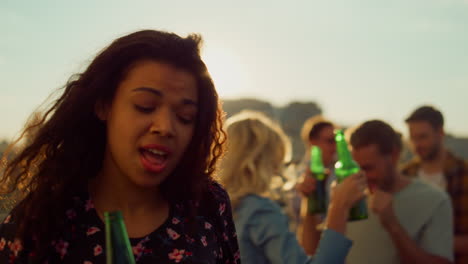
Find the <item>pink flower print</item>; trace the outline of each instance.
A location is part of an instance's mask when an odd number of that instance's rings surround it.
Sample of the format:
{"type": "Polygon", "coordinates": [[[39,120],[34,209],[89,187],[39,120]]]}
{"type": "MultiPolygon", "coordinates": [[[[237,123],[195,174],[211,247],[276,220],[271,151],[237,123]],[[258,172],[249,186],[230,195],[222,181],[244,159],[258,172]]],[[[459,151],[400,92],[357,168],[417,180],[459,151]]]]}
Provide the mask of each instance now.
{"type": "Polygon", "coordinates": [[[236,261],[240,259],[240,251],[237,251],[234,255],[234,260],[236,261]]]}
{"type": "Polygon", "coordinates": [[[219,207],[219,211],[220,215],[223,215],[224,211],[225,213],[226,204],[225,203],[221,203],[219,207]]]}
{"type": "Polygon", "coordinates": [[[6,244],[7,244],[5,239],[3,237],[0,241],[0,251],[3,251],[6,244]]]}
{"type": "Polygon", "coordinates": [[[98,256],[98,255],[102,254],[103,250],[102,246],[98,244],[98,246],[97,244],[94,248],[94,256],[98,256]]]}
{"type": "Polygon", "coordinates": [[[174,224],[176,224],[180,223],[180,220],[174,217],[172,220],[173,225],[174,224]]]}
{"type": "Polygon", "coordinates": [[[91,199],[88,199],[85,204],[85,210],[88,211],[93,208],[94,208],[94,205],[91,199]]]}
{"type": "Polygon", "coordinates": [[[94,234],[100,231],[102,231],[97,227],[90,227],[89,229],[88,227],[87,233],[86,231],[87,236],[93,235],[94,234]]]}
{"type": "Polygon", "coordinates": [[[65,255],[66,255],[68,246],[69,246],[69,243],[65,241],[61,240],[59,242],[55,244],[55,247],[57,254],[58,252],[61,257],[62,260],[65,255]]]}
{"type": "Polygon", "coordinates": [[[178,239],[180,236],[179,234],[170,228],[167,228],[166,230],[169,236],[174,240],[178,239]]]}
{"type": "Polygon", "coordinates": [[[223,258],[223,251],[221,247],[219,250],[219,253],[218,258],[221,259],[223,258]]]}
{"type": "Polygon", "coordinates": [[[94,264],[90,261],[84,261],[83,264],[94,264]]]}
{"type": "Polygon", "coordinates": [[[169,259],[174,260],[175,260],[176,263],[179,263],[182,259],[184,255],[185,250],[181,249],[183,250],[174,249],[173,252],[168,254],[169,259]]]}
{"type": "Polygon", "coordinates": [[[133,253],[136,257],[136,261],[138,261],[144,253],[150,253],[151,255],[152,250],[150,249],[145,249],[147,248],[143,245],[148,241],[149,241],[149,237],[147,237],[142,240],[135,246],[132,247],[132,251],[133,253]]]}
{"type": "Polygon", "coordinates": [[[76,212],[72,209],[71,209],[67,211],[66,214],[69,219],[73,219],[77,216],[76,212]]]}
{"type": "Polygon", "coordinates": [[[224,226],[227,226],[228,224],[226,220],[224,220],[224,226]]]}
{"type": "Polygon", "coordinates": [[[15,239],[15,241],[13,243],[9,242],[7,243],[10,249],[14,254],[14,256],[18,256],[18,254],[22,249],[22,245],[19,239],[15,239]]]}
{"type": "Polygon", "coordinates": [[[207,245],[206,236],[202,236],[201,239],[202,244],[206,247],[207,245]]]}
{"type": "Polygon", "coordinates": [[[205,222],[205,229],[211,229],[212,225],[208,222],[205,222]]]}
{"type": "Polygon", "coordinates": [[[224,234],[223,232],[223,237],[225,241],[228,241],[228,237],[225,232],[224,234]]]}
{"type": "Polygon", "coordinates": [[[8,215],[5,219],[3,223],[5,223],[5,224],[9,223],[11,219],[11,215],[8,215]]]}
{"type": "Polygon", "coordinates": [[[136,256],[136,260],[138,260],[141,256],[145,250],[145,247],[140,243],[136,244],[138,245],[132,247],[132,251],[135,256],[136,256]]]}
{"type": "Polygon", "coordinates": [[[193,243],[196,241],[194,239],[187,235],[185,235],[186,241],[189,243],[193,243]]]}

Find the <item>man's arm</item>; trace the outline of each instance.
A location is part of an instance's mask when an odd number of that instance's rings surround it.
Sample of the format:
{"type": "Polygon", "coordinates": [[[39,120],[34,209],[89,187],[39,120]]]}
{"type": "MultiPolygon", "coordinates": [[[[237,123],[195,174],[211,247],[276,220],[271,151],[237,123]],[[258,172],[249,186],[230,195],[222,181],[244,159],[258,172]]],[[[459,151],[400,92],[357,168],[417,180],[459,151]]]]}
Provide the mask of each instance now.
{"type": "Polygon", "coordinates": [[[386,225],[385,228],[389,233],[394,244],[398,251],[401,263],[407,264],[420,263],[445,264],[453,263],[445,258],[427,253],[427,252],[417,245],[398,222],[394,222],[394,223],[386,225]]]}
{"type": "Polygon", "coordinates": [[[442,256],[452,255],[453,247],[452,211],[450,201],[445,201],[439,205],[432,218],[427,224],[421,238],[420,245],[414,241],[412,239],[401,225],[393,210],[392,195],[383,191],[377,190],[374,194],[372,199],[371,206],[372,210],[379,216],[381,224],[389,234],[398,252],[401,263],[407,264],[420,263],[446,264],[451,263],[450,259],[442,256]],[[434,252],[441,253],[436,255],[434,252]]]}

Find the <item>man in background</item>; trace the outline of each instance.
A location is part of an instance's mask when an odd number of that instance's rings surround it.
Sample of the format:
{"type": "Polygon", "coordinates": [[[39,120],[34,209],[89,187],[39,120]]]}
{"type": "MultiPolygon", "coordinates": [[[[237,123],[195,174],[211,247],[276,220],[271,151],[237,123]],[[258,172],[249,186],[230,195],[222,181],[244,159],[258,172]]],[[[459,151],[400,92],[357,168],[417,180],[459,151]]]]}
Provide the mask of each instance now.
{"type": "Polygon", "coordinates": [[[401,135],[393,130],[391,126],[382,121],[374,120],[363,123],[351,132],[350,142],[353,159],[357,162],[367,177],[370,194],[367,200],[368,208],[368,219],[349,222],[347,226],[347,236],[354,242],[347,259],[347,264],[395,264],[400,263],[409,264],[420,263],[443,264],[452,263],[453,255],[452,209],[450,199],[446,193],[427,184],[417,179],[411,179],[402,175],[398,170],[397,166],[402,146],[401,135]]]}
{"type": "MultiPolygon", "coordinates": [[[[305,154],[300,167],[301,175],[302,173],[301,179],[307,178],[311,179],[312,177],[309,167],[310,159],[310,151],[312,146],[316,146],[320,148],[322,155],[322,161],[327,170],[327,178],[325,179],[326,195],[326,199],[328,204],[330,191],[330,186],[335,178],[333,166],[336,158],[336,145],[334,137],[334,133],[335,125],[330,121],[320,115],[316,115],[305,121],[301,130],[301,139],[303,140],[305,148],[305,154]]],[[[317,214],[310,214],[307,210],[307,200],[303,199],[300,210],[304,223],[311,223],[304,225],[300,224],[297,231],[298,235],[298,238],[302,238],[302,231],[314,235],[316,239],[305,241],[300,241],[307,253],[311,255],[315,253],[321,233],[317,228],[310,229],[309,227],[317,227],[323,222],[325,215],[317,214]]]]}
{"type": "Polygon", "coordinates": [[[457,157],[444,147],[444,119],[442,113],[433,107],[429,106],[423,106],[418,108],[405,120],[408,126],[410,138],[415,156],[411,161],[403,166],[402,173],[410,177],[415,177],[423,180],[442,190],[447,191],[451,198],[454,211],[454,230],[455,238],[454,243],[455,263],[468,263],[468,163],[457,157]]]}

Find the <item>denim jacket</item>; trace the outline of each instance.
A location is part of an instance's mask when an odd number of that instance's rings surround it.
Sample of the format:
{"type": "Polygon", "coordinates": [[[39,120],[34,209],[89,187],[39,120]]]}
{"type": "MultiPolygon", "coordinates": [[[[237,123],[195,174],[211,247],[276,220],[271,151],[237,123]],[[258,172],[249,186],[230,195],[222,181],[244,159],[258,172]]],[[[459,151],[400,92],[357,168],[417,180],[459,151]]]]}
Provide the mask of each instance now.
{"type": "Polygon", "coordinates": [[[284,263],[293,264],[298,263],[329,264],[343,264],[352,243],[352,242],[341,234],[330,229],[324,231],[315,256],[307,256],[304,250],[299,244],[294,233],[290,232],[288,228],[288,219],[279,206],[270,199],[261,197],[256,195],[248,195],[242,199],[238,206],[235,208],[234,219],[237,232],[241,255],[241,263],[245,264],[284,263]]]}

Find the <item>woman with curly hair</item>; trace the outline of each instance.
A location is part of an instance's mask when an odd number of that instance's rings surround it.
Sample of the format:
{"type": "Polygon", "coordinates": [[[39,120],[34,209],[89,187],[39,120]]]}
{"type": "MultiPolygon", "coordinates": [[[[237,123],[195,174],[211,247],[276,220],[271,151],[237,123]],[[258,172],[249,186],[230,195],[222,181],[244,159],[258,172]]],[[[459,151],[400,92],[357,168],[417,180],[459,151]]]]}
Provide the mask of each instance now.
{"type": "Polygon", "coordinates": [[[228,194],[212,178],[223,148],[222,112],[219,107],[218,96],[211,78],[200,56],[201,39],[197,34],[183,38],[175,34],[145,29],[117,39],[97,55],[84,72],[71,78],[56,101],[43,114],[28,124],[22,135],[28,137],[27,143],[12,160],[5,162],[4,173],[0,182],[4,196],[18,191],[19,201],[0,227],[0,263],[105,263],[105,239],[103,219],[104,212],[120,210],[123,215],[137,263],[239,263],[238,247],[228,194]]]}
{"type": "MultiPolygon", "coordinates": [[[[349,210],[355,202],[363,198],[366,185],[366,178],[360,173],[351,176],[338,185],[334,189],[327,216],[326,227],[317,250],[317,254],[313,257],[307,256],[304,250],[296,239],[296,235],[289,231],[288,219],[279,206],[271,199],[275,196],[271,189],[272,179],[281,173],[282,166],[288,159],[290,151],[290,142],[281,127],[260,112],[244,111],[229,118],[226,122],[226,128],[228,143],[227,153],[221,164],[220,179],[231,197],[234,211],[235,224],[237,229],[242,263],[249,264],[286,263],[291,264],[300,263],[343,264],[352,243],[344,235],[349,210]]],[[[302,193],[309,193],[315,187],[303,182],[297,189],[302,193]]],[[[303,232],[303,242],[314,239],[313,234],[303,232]]],[[[307,230],[312,230],[316,226],[307,226],[307,230]]],[[[307,220],[304,225],[315,224],[307,220]]]]}

